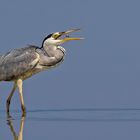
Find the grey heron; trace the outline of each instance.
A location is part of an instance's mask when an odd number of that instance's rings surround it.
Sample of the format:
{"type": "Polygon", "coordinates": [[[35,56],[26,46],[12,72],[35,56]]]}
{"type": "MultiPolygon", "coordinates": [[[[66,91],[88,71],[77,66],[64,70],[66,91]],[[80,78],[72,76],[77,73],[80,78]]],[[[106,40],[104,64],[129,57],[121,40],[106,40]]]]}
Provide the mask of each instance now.
{"type": "Polygon", "coordinates": [[[72,29],[67,31],[61,32],[56,32],[51,34],[44,38],[43,42],[41,47],[30,45],[27,47],[23,48],[15,49],[3,55],[0,55],[0,81],[13,81],[14,85],[7,99],[6,105],[7,113],[9,113],[9,111],[11,99],[17,87],[18,88],[20,98],[22,113],[24,114],[26,113],[26,109],[24,103],[22,87],[23,81],[24,80],[30,77],[35,74],[48,69],[54,67],[63,62],[65,54],[65,49],[61,46],[60,45],[68,41],[75,40],[80,40],[83,38],[79,38],[69,37],[68,34],[72,32],[78,31],[80,29],[72,29]]]}

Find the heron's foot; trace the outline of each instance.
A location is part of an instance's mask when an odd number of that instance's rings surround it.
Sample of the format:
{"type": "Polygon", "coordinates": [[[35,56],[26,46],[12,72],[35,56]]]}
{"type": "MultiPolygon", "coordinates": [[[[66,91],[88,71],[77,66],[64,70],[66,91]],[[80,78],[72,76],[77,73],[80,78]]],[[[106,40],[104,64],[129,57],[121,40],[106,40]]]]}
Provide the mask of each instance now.
{"type": "Polygon", "coordinates": [[[10,100],[8,99],[7,98],[6,105],[7,109],[7,113],[9,113],[10,104],[10,100]]]}
{"type": "Polygon", "coordinates": [[[22,113],[23,118],[25,115],[26,117],[26,109],[24,105],[21,105],[22,113]]]}

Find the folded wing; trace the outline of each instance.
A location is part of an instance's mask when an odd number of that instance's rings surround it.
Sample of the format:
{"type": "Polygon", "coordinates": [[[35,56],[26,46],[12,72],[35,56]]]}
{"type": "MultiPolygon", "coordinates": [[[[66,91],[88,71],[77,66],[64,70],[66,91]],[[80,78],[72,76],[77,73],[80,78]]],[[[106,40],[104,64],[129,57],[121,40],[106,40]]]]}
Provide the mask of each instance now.
{"type": "Polygon", "coordinates": [[[13,80],[17,78],[25,73],[27,73],[27,72],[32,70],[37,64],[39,60],[38,55],[37,57],[36,48],[38,47],[33,46],[29,46],[29,47],[18,49],[13,50],[4,55],[1,55],[0,58],[0,80],[4,80],[6,81],[13,80]]]}

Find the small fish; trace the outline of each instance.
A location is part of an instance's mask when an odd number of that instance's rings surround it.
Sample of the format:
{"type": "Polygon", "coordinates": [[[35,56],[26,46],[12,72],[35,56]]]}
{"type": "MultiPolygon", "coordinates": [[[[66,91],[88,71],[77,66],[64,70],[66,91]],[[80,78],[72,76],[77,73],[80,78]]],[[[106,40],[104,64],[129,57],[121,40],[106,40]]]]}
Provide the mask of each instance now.
{"type": "Polygon", "coordinates": [[[67,35],[65,37],[69,38],[71,36],[67,35]]]}

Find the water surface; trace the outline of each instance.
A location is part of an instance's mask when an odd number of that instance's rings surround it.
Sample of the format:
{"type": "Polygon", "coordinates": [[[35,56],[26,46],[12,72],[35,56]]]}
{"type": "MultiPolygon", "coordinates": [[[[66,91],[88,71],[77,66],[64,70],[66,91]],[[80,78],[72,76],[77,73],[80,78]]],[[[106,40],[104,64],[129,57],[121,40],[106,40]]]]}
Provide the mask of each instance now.
{"type": "Polygon", "coordinates": [[[122,140],[126,139],[128,140],[133,139],[137,140],[140,136],[139,130],[140,128],[140,108],[63,108],[59,109],[33,110],[28,110],[26,117],[22,117],[20,111],[11,111],[11,117],[7,118],[5,111],[0,110],[0,140],[37,140],[41,138],[44,139],[58,139],[65,140],[65,139],[69,140],[73,139],[74,140],[80,139],[81,140],[91,140],[95,139],[97,140],[104,139],[109,140],[113,139],[113,140],[117,139],[122,140]]]}

